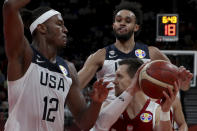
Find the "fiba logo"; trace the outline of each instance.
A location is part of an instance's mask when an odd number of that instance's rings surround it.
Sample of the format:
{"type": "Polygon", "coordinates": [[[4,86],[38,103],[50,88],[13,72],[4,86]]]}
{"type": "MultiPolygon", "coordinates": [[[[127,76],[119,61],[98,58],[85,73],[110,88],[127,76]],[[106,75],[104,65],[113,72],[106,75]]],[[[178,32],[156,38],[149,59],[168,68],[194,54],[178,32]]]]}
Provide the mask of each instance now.
{"type": "Polygon", "coordinates": [[[134,51],[136,52],[135,53],[136,57],[141,58],[141,59],[145,57],[146,56],[146,52],[144,50],[138,49],[134,51]]]}
{"type": "Polygon", "coordinates": [[[64,66],[60,65],[59,64],[60,69],[65,77],[66,76],[68,75],[68,72],[64,66]]]}
{"type": "Polygon", "coordinates": [[[148,113],[145,113],[141,114],[140,118],[142,122],[145,122],[146,123],[151,121],[152,119],[152,115],[148,113]]]}
{"type": "Polygon", "coordinates": [[[114,50],[110,50],[112,51],[109,51],[110,56],[111,55],[115,55],[115,51],[114,50]]]}

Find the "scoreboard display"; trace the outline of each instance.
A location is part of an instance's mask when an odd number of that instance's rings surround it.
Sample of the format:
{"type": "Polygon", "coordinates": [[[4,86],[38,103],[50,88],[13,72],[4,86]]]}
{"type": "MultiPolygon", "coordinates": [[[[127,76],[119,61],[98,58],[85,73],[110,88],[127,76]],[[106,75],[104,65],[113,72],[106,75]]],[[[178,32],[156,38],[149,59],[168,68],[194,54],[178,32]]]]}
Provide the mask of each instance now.
{"type": "Polygon", "coordinates": [[[178,33],[179,28],[178,27],[179,22],[178,15],[179,14],[157,14],[157,28],[156,41],[158,41],[163,42],[161,41],[170,42],[174,42],[178,41],[179,38],[178,37],[179,34],[178,33]]]}

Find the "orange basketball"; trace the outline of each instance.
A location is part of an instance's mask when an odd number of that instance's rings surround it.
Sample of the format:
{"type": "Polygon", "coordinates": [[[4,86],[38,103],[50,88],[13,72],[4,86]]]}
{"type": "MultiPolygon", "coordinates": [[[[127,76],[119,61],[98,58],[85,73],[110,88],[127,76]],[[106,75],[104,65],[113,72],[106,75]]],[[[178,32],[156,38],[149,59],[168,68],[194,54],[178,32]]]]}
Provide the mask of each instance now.
{"type": "Polygon", "coordinates": [[[178,83],[178,67],[166,61],[160,60],[154,60],[156,61],[151,61],[151,62],[146,64],[140,72],[139,77],[139,84],[144,93],[148,96],[155,99],[160,99],[164,98],[163,93],[161,93],[165,90],[168,94],[168,90],[167,87],[173,88],[173,85],[176,80],[178,83]]]}

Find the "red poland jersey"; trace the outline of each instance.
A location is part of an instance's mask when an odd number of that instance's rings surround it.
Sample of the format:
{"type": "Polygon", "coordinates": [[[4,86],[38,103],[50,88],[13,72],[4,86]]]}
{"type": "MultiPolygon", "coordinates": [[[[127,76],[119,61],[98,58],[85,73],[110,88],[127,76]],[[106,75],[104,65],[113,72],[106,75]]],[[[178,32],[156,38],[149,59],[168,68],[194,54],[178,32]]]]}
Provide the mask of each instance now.
{"type": "Polygon", "coordinates": [[[152,101],[148,100],[147,101],[144,106],[140,112],[134,119],[130,119],[127,113],[127,111],[124,111],[123,113],[116,122],[117,123],[114,123],[110,129],[110,131],[153,131],[155,124],[155,112],[159,104],[156,103],[152,101]]]}

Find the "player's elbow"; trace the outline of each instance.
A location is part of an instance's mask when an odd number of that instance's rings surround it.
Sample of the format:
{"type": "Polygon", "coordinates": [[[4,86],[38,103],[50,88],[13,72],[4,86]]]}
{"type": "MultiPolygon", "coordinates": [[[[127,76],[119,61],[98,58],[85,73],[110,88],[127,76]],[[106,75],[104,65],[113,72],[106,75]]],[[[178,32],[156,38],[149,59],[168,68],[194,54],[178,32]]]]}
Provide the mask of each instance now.
{"type": "MultiPolygon", "coordinates": [[[[10,9],[11,11],[11,6],[12,6],[10,2],[6,1],[5,1],[3,5],[3,13],[6,14],[10,9]]],[[[5,16],[6,16],[6,15],[5,14],[5,16]]]]}
{"type": "Polygon", "coordinates": [[[77,125],[81,130],[86,130],[84,131],[88,130],[89,131],[94,125],[94,123],[93,122],[86,119],[74,119],[77,121],[75,121],[77,125]]]}
{"type": "Polygon", "coordinates": [[[109,129],[113,124],[113,118],[112,114],[108,114],[102,113],[99,115],[99,117],[96,122],[95,127],[97,130],[95,131],[108,131],[109,129]]]}
{"type": "Polygon", "coordinates": [[[25,6],[25,4],[30,2],[30,0],[26,0],[22,2],[24,3],[20,2],[8,0],[5,0],[4,3],[3,8],[4,12],[16,12],[17,11],[24,6],[25,6]]]}
{"type": "Polygon", "coordinates": [[[12,16],[14,15],[12,14],[15,14],[17,12],[16,7],[14,3],[7,0],[6,0],[3,5],[3,15],[5,20],[6,16],[8,18],[12,16]]]}
{"type": "Polygon", "coordinates": [[[188,127],[185,121],[183,124],[182,123],[178,130],[179,131],[188,131],[188,127]]]}
{"type": "Polygon", "coordinates": [[[12,3],[14,2],[11,2],[7,0],[6,0],[3,5],[3,11],[7,13],[7,12],[14,11],[15,7],[16,6],[12,3]]]}

